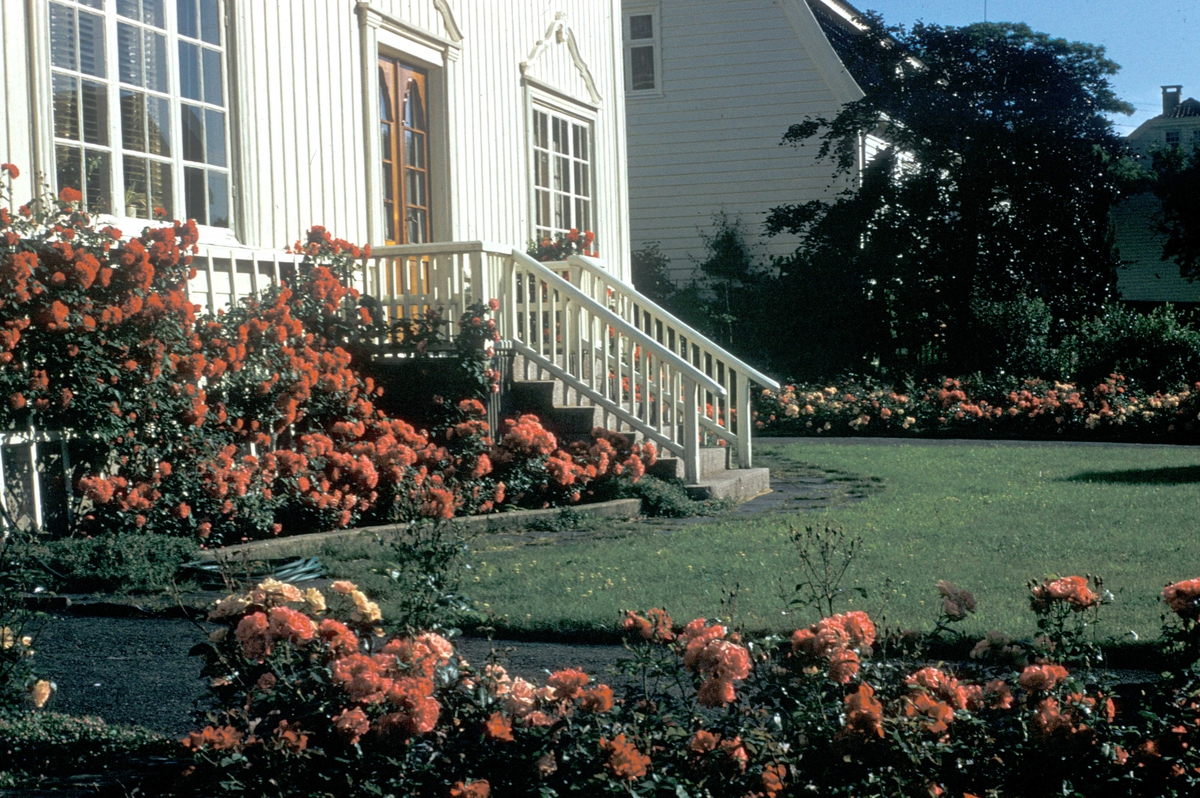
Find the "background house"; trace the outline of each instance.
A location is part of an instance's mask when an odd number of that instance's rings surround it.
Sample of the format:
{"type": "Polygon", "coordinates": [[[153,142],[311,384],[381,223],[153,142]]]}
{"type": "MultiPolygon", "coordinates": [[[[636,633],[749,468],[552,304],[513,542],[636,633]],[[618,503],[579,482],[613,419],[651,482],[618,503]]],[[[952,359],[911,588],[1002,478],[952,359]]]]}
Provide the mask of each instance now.
{"type": "MultiPolygon", "coordinates": [[[[704,253],[700,232],[710,232],[716,215],[723,214],[756,238],[771,207],[833,196],[846,186],[832,179],[832,163],[816,160],[817,144],[795,148],[780,145],[787,128],[811,116],[833,117],[844,104],[862,98],[862,91],[839,59],[835,45],[860,31],[855,8],[837,0],[623,0],[623,19],[632,247],[637,250],[654,241],[671,261],[672,279],[686,282],[704,253]]],[[[787,255],[795,249],[795,241],[782,236],[763,240],[764,254],[787,255]]],[[[865,136],[859,159],[865,160],[879,143],[865,136]]]]}
{"type": "MultiPolygon", "coordinates": [[[[1180,306],[1200,304],[1200,284],[1192,283],[1180,276],[1178,265],[1174,261],[1161,259],[1165,236],[1157,231],[1155,217],[1161,205],[1152,193],[1146,192],[1124,199],[1113,211],[1115,241],[1123,265],[1118,275],[1118,290],[1123,301],[1132,305],[1148,307],[1169,302],[1180,306]]],[[[1161,114],[1148,120],[1128,135],[1126,140],[1135,153],[1147,161],[1154,150],[1178,146],[1189,148],[1200,142],[1200,102],[1192,98],[1182,100],[1182,85],[1162,86],[1163,109],[1161,114]]]]}

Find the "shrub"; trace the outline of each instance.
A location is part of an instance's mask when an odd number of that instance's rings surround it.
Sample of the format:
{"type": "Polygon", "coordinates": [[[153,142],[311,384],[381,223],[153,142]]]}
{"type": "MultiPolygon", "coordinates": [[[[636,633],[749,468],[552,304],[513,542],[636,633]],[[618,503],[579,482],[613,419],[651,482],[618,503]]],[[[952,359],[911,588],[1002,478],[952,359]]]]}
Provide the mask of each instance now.
{"type": "MultiPolygon", "coordinates": [[[[1172,614],[1174,672],[1135,703],[1105,687],[1096,673],[1076,674],[1058,658],[1070,648],[1071,624],[1045,623],[1040,639],[1021,644],[1032,660],[1009,667],[992,665],[986,655],[992,636],[976,647],[981,657],[958,667],[877,657],[888,641],[864,611],[828,614],[785,639],[746,640],[720,622],[697,618],[680,629],[662,609],[628,613],[623,625],[630,638],[624,696],[575,668],[557,670],[541,686],[508,675],[496,661],[473,665],[455,654],[450,641],[435,634],[408,634],[387,640],[371,631],[381,620],[376,606],[351,583],[335,583],[326,596],[270,581],[219,602],[210,618],[224,625],[201,649],[220,709],[183,741],[198,765],[189,785],[196,793],[479,795],[497,796],[630,794],[697,795],[1054,795],[1189,795],[1199,783],[1195,661],[1200,579],[1169,586],[1162,596],[1172,614]]],[[[1031,605],[1045,617],[1081,617],[1101,599],[1082,577],[1067,576],[1032,582],[1031,605]]],[[[940,624],[974,611],[974,596],[943,581],[940,624]]]]}
{"type": "Polygon", "coordinates": [[[1197,379],[1200,374],[1200,332],[1185,324],[1178,313],[1169,307],[1157,308],[1145,314],[1119,305],[1105,306],[1103,314],[1081,323],[1076,338],[1078,362],[1073,373],[1076,379],[1085,384],[1097,383],[1111,373],[1122,373],[1133,387],[1142,392],[1160,392],[1175,391],[1197,379]]]}
{"type": "Polygon", "coordinates": [[[194,559],[198,546],[193,539],[168,537],[155,533],[125,533],[87,538],[79,537],[43,542],[34,549],[34,553],[47,569],[56,591],[73,593],[94,592],[159,593],[171,589],[178,569],[184,563],[194,559]]]}
{"type": "Polygon", "coordinates": [[[15,783],[31,782],[55,773],[80,773],[92,768],[106,769],[131,757],[162,757],[179,754],[178,743],[157,733],[138,727],[108,724],[100,718],[88,716],[79,717],[53,712],[30,712],[0,717],[0,745],[6,753],[7,763],[2,774],[15,783]]]}

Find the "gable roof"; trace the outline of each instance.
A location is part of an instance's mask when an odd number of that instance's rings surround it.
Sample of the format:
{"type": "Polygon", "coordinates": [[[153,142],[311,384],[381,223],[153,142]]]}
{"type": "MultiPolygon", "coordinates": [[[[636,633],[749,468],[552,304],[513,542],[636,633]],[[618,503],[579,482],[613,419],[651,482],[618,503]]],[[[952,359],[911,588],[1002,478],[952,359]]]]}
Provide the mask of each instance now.
{"type": "Polygon", "coordinates": [[[1160,115],[1164,118],[1177,118],[1200,117],[1200,102],[1193,98],[1189,98],[1183,101],[1170,112],[1160,115]]]}

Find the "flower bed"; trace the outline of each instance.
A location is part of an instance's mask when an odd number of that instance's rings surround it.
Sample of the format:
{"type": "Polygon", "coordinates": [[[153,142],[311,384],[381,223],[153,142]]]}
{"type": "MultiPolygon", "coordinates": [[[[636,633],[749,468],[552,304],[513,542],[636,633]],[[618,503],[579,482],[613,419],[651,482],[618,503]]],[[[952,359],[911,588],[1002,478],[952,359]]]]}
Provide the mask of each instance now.
{"type": "MultiPolygon", "coordinates": [[[[624,664],[630,686],[623,696],[575,668],[556,670],[540,685],[509,676],[496,662],[467,663],[441,635],[413,630],[385,640],[378,608],[350,582],[334,583],[326,594],[269,581],[219,602],[210,618],[225,625],[201,648],[220,709],[183,741],[196,759],[183,784],[198,794],[369,795],[385,793],[419,796],[637,795],[796,796],[803,795],[910,796],[1189,795],[1200,786],[1200,718],[1193,667],[1200,652],[1200,579],[1177,583],[1165,589],[1164,651],[1173,665],[1159,685],[1132,693],[1101,686],[1087,665],[1095,659],[1084,634],[1105,597],[1100,581],[1066,576],[1031,582],[1030,600],[1041,634],[1029,642],[988,637],[975,647],[976,664],[955,669],[904,658],[910,636],[881,635],[863,611],[830,615],[784,639],[745,640],[724,624],[697,618],[680,629],[662,609],[626,615],[632,659],[624,664]]],[[[943,582],[940,629],[974,611],[974,597],[943,582]]]]}
{"type": "Polygon", "coordinates": [[[1049,439],[1195,442],[1199,436],[1200,383],[1172,392],[1146,393],[1133,389],[1122,375],[1114,374],[1095,386],[1027,379],[1003,388],[949,377],[904,394],[870,380],[849,380],[835,385],[785,385],[778,393],[766,389],[753,397],[756,428],[764,435],[827,436],[851,435],[985,437],[1049,439]]]}
{"type": "Polygon", "coordinates": [[[637,479],[656,458],[655,448],[597,428],[590,443],[561,447],[533,415],[510,420],[501,431],[489,430],[480,398],[495,387],[497,373],[491,366],[497,303],[468,307],[453,344],[468,395],[439,400],[439,423],[426,432],[385,414],[376,405],[383,390],[354,367],[366,341],[385,339],[410,344],[418,356],[440,339],[438,310],[418,324],[383,325],[347,279],[369,253],[316,227],[293,249],[304,257],[295,278],[214,316],[200,317],[186,291],[198,234],[192,222],[155,227],[129,239],[112,227],[97,228],[80,206],[79,192],[66,188],[58,198],[44,197],[12,214],[0,207],[0,369],[0,427],[67,431],[70,435],[77,534],[149,531],[196,537],[210,545],[360,525],[491,512],[504,506],[543,507],[608,496],[619,479],[637,479]]]}

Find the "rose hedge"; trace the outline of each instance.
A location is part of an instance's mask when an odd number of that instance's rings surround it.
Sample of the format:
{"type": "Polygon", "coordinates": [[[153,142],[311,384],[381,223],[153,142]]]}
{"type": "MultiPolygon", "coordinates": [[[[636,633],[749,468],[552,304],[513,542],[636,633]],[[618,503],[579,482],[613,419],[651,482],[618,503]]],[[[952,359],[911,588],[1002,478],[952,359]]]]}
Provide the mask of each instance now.
{"type": "Polygon", "coordinates": [[[846,381],[836,384],[785,385],[779,392],[764,390],[753,396],[755,426],[762,435],[833,436],[853,435],[989,437],[1192,442],[1200,438],[1200,383],[1171,392],[1146,393],[1133,390],[1121,374],[1113,374],[1094,386],[1081,386],[1069,383],[1028,379],[1003,386],[949,377],[904,393],[868,379],[846,381]]]}
{"type": "MultiPolygon", "coordinates": [[[[1003,641],[993,634],[979,643],[970,663],[952,667],[897,656],[899,638],[881,635],[863,611],[830,616],[783,639],[745,640],[722,624],[698,619],[679,629],[663,610],[627,614],[624,625],[631,639],[622,695],[573,667],[555,671],[540,685],[509,676],[498,662],[469,663],[438,633],[411,633],[385,639],[378,607],[351,583],[335,582],[326,594],[269,581],[219,602],[209,618],[223,626],[198,648],[220,707],[183,742],[195,758],[183,782],[194,794],[481,796],[643,795],[680,796],[1025,796],[1190,795],[1200,788],[1200,705],[1196,698],[1200,578],[1166,587],[1164,648],[1174,665],[1158,684],[1130,691],[1106,686],[1071,642],[1095,619],[1104,595],[1098,580],[1060,576],[1031,583],[1030,600],[1042,633],[1031,641],[1003,641]]],[[[940,628],[975,609],[972,595],[943,581],[940,628]]]]}
{"type": "MultiPolygon", "coordinates": [[[[93,534],[137,530],[196,536],[211,545],[281,534],[492,511],[505,505],[539,507],[585,500],[618,479],[637,479],[656,458],[655,448],[597,429],[591,443],[561,447],[532,415],[513,420],[494,438],[477,397],[444,403],[444,425],[429,432],[383,414],[373,403],[383,391],[353,367],[367,340],[389,333],[346,280],[369,253],[316,227],[292,249],[304,256],[295,278],[214,316],[200,317],[186,290],[198,236],[193,222],[150,228],[130,240],[111,227],[96,229],[74,190],[65,189],[58,198],[45,197],[12,213],[0,207],[0,398],[0,428],[32,428],[69,432],[78,533],[93,534]]],[[[455,344],[463,364],[464,384],[480,397],[494,388],[497,372],[491,368],[495,304],[468,307],[455,344]]]]}

